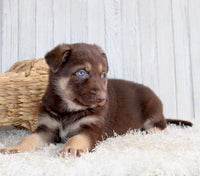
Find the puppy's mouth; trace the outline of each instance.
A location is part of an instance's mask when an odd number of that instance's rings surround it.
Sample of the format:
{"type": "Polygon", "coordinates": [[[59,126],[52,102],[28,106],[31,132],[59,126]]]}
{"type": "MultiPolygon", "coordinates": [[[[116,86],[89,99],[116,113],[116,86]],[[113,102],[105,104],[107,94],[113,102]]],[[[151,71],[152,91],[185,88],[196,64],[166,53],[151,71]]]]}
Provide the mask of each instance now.
{"type": "Polygon", "coordinates": [[[87,99],[87,101],[85,101],[81,99],[75,98],[74,101],[76,104],[83,106],[85,106],[93,108],[99,106],[104,106],[106,102],[106,99],[101,99],[97,98],[93,99],[87,99]]]}
{"type": "Polygon", "coordinates": [[[87,104],[83,103],[76,98],[75,97],[74,101],[76,104],[84,106],[89,106],[89,104],[87,104]]]}

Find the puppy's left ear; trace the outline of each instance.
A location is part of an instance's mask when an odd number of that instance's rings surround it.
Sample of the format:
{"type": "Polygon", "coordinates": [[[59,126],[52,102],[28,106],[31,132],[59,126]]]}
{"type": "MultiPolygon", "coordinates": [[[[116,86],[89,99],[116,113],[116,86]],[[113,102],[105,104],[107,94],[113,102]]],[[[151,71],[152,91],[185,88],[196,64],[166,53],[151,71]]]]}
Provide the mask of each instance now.
{"type": "Polygon", "coordinates": [[[105,59],[106,63],[107,71],[109,70],[108,61],[107,60],[107,56],[101,47],[95,44],[93,46],[98,50],[105,59]]]}
{"type": "Polygon", "coordinates": [[[45,56],[46,63],[49,65],[50,69],[53,73],[56,73],[64,62],[67,60],[71,53],[71,52],[70,48],[68,44],[61,44],[63,45],[59,45],[52,50],[48,52],[45,56]]]}

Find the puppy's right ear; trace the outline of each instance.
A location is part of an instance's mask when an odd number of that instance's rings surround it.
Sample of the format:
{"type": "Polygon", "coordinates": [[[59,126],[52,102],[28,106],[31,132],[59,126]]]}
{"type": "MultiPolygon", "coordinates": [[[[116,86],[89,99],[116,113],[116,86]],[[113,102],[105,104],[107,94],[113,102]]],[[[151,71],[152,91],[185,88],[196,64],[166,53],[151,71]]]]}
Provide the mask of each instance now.
{"type": "Polygon", "coordinates": [[[61,44],[63,45],[59,45],[52,50],[48,52],[45,56],[46,63],[49,65],[50,69],[53,73],[56,73],[64,62],[67,60],[71,53],[71,52],[70,48],[68,44],[61,44]]]}

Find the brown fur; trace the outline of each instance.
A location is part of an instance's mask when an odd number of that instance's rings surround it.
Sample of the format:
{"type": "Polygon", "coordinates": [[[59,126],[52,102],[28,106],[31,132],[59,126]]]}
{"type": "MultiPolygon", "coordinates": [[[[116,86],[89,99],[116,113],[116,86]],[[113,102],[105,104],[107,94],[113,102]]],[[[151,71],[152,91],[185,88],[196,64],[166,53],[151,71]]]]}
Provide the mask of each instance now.
{"type": "MultiPolygon", "coordinates": [[[[153,129],[164,129],[170,120],[165,121],[162,104],[159,98],[155,95],[151,89],[143,85],[123,80],[107,79],[106,75],[108,71],[108,65],[106,55],[99,46],[80,43],[78,44],[63,44],[56,47],[51,51],[46,54],[45,59],[50,68],[49,77],[49,83],[40,107],[40,116],[38,126],[36,130],[32,135],[36,134],[41,137],[43,143],[50,144],[48,143],[66,142],[64,149],[60,152],[62,156],[68,153],[75,156],[79,156],[82,152],[91,151],[97,142],[114,135],[114,132],[120,135],[125,133],[130,129],[136,129],[150,131],[153,129]]],[[[33,140],[30,147],[26,147],[30,143],[25,140],[20,145],[20,151],[26,151],[30,149],[35,149],[39,147],[37,140],[33,140]]],[[[0,151],[18,151],[18,145],[15,150],[5,149],[0,151]]],[[[192,125],[188,122],[182,121],[183,124],[192,125]]],[[[176,123],[181,121],[174,120],[170,122],[176,123]]]]}

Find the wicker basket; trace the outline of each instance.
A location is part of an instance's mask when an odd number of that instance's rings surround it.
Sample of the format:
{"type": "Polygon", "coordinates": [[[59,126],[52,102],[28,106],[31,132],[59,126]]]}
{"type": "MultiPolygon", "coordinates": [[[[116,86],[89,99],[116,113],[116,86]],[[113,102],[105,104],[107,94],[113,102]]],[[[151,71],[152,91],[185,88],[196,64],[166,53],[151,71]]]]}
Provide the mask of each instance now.
{"type": "Polygon", "coordinates": [[[48,67],[44,60],[45,59],[33,59],[31,60],[27,60],[18,62],[11,67],[7,72],[0,74],[0,126],[15,125],[13,126],[24,128],[30,131],[34,131],[37,125],[38,117],[39,104],[42,97],[46,88],[48,81],[48,67]]]}

